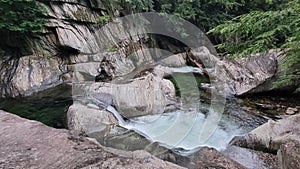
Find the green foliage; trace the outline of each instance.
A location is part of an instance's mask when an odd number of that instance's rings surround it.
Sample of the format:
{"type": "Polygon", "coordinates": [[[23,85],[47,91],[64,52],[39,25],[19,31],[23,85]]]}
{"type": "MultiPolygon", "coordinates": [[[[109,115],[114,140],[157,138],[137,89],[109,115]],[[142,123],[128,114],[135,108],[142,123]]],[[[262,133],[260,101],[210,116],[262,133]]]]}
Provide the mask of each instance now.
{"type": "Polygon", "coordinates": [[[230,0],[229,0],[114,0],[110,2],[112,10],[118,9],[119,10],[124,10],[128,12],[142,12],[153,11],[170,14],[181,17],[190,21],[200,27],[203,31],[207,31],[212,28],[229,20],[239,15],[247,13],[253,10],[265,11],[266,10],[275,9],[277,5],[283,3],[288,0],[230,0]]]}
{"type": "Polygon", "coordinates": [[[125,10],[129,12],[136,12],[134,13],[141,12],[147,12],[152,11],[153,7],[154,8],[153,4],[153,0],[113,0],[108,2],[111,4],[111,9],[114,10],[118,9],[119,10],[125,10]]]}
{"type": "Polygon", "coordinates": [[[111,21],[111,17],[108,15],[102,15],[104,16],[100,16],[98,20],[98,23],[102,25],[106,24],[111,21]]]}
{"type": "Polygon", "coordinates": [[[0,31],[2,30],[6,30],[20,32],[31,32],[35,33],[37,32],[41,32],[43,27],[45,23],[45,21],[42,16],[45,11],[42,7],[38,6],[34,0],[0,0],[0,31]]]}
{"type": "Polygon", "coordinates": [[[247,56],[251,54],[268,51],[270,49],[274,49],[278,48],[285,49],[287,58],[283,66],[286,70],[286,76],[279,81],[275,86],[288,85],[286,84],[295,85],[300,85],[296,82],[300,82],[300,9],[300,2],[297,0],[292,0],[294,1],[278,5],[276,9],[265,11],[260,11],[256,10],[240,16],[236,17],[229,21],[216,27],[207,33],[222,37],[222,43],[217,46],[219,50],[223,52],[223,54],[235,57],[247,56]]]}
{"type": "Polygon", "coordinates": [[[221,23],[226,20],[227,20],[231,17],[231,13],[237,9],[237,7],[243,4],[234,0],[159,0],[155,0],[156,8],[155,6],[155,11],[171,14],[181,17],[188,20],[192,22],[198,26],[205,31],[221,23]]]}
{"type": "Polygon", "coordinates": [[[139,12],[151,11],[153,8],[153,1],[151,0],[126,0],[124,1],[128,4],[127,5],[131,7],[131,9],[134,9],[134,11],[139,12]]]}
{"type": "Polygon", "coordinates": [[[120,49],[116,46],[114,46],[112,47],[108,49],[107,48],[107,52],[115,52],[119,50],[120,49]]]}

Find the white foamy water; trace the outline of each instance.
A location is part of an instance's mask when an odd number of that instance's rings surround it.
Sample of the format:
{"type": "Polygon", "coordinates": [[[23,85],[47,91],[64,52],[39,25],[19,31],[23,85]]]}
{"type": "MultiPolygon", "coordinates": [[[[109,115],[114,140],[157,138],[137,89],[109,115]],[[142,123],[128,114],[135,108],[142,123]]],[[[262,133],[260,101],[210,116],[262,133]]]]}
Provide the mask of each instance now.
{"type": "Polygon", "coordinates": [[[154,142],[158,142],[165,146],[169,148],[182,148],[186,150],[192,150],[204,146],[213,147],[219,150],[225,149],[228,143],[232,138],[234,136],[240,134],[242,132],[238,127],[233,124],[227,123],[221,123],[222,127],[220,126],[215,127],[213,130],[204,131],[203,130],[206,119],[204,114],[197,112],[187,112],[179,111],[157,115],[152,115],[144,116],[132,119],[129,121],[125,122],[118,112],[114,108],[110,106],[109,109],[117,118],[121,126],[128,129],[133,130],[149,139],[154,142]]]}
{"type": "Polygon", "coordinates": [[[126,123],[123,118],[115,108],[111,106],[109,106],[105,109],[107,110],[112,113],[113,113],[113,114],[116,118],[118,121],[120,126],[125,126],[126,124],[126,123]]]}

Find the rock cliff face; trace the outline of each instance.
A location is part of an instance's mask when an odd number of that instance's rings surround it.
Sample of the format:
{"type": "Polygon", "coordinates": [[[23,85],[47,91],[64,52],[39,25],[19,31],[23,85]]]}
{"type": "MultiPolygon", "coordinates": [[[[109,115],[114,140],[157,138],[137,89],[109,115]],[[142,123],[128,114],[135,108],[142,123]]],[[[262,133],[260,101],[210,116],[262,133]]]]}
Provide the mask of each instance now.
{"type": "Polygon", "coordinates": [[[62,65],[60,60],[56,58],[46,58],[40,57],[36,55],[28,55],[30,56],[25,56],[18,59],[10,60],[6,62],[1,63],[0,77],[1,81],[1,90],[0,92],[2,97],[16,96],[21,95],[29,95],[35,92],[61,84],[64,80],[64,74],[67,73],[66,66],[62,65]]]}
{"type": "MultiPolygon", "coordinates": [[[[119,30],[125,30],[122,22],[116,22],[108,29],[100,31],[100,27],[105,24],[106,20],[102,18],[112,12],[112,7],[110,3],[106,2],[90,0],[85,1],[69,0],[60,0],[56,1],[43,1],[39,2],[47,11],[46,18],[48,18],[47,25],[43,34],[38,35],[31,35],[25,36],[10,32],[0,37],[0,52],[1,58],[0,63],[1,67],[0,72],[0,97],[11,97],[29,95],[35,92],[49,88],[70,80],[73,67],[68,65],[90,61],[100,62],[106,57],[102,53],[117,45],[120,47],[128,47],[128,44],[119,42],[112,36],[116,32],[120,32],[122,37],[129,37],[128,32],[119,30]]],[[[131,39],[129,43],[134,43],[145,37],[141,36],[131,39]]],[[[91,70],[95,74],[101,74],[97,71],[91,70]]],[[[110,55],[120,55],[114,52],[110,55]]]]}

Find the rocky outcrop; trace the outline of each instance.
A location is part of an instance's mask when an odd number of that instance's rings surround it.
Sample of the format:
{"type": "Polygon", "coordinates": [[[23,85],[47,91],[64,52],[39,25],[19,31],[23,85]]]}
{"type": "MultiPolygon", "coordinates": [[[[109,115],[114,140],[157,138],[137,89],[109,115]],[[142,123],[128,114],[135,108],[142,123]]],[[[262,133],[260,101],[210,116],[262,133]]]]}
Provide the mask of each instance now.
{"type": "MultiPolygon", "coordinates": [[[[273,77],[265,81],[265,83],[264,83],[253,90],[253,93],[258,92],[275,92],[278,94],[288,95],[293,93],[297,93],[296,89],[299,88],[300,84],[300,83],[299,79],[295,78],[292,83],[284,83],[280,85],[278,85],[278,82],[287,76],[287,69],[285,65],[287,65],[287,57],[283,50],[277,49],[275,50],[270,50],[268,53],[273,56],[276,60],[277,64],[277,68],[276,72],[273,77]]],[[[295,67],[291,67],[291,69],[298,69],[295,67]]]]}
{"type": "Polygon", "coordinates": [[[64,81],[65,77],[65,73],[67,73],[66,66],[62,65],[58,59],[52,58],[47,58],[39,57],[32,55],[28,56],[24,56],[17,60],[12,60],[5,62],[0,63],[1,65],[0,75],[1,75],[1,91],[0,93],[2,97],[8,96],[29,95],[35,92],[49,88],[60,84],[64,81]]]}
{"type": "Polygon", "coordinates": [[[100,145],[93,139],[83,137],[63,129],[54,129],[46,126],[38,122],[24,119],[6,112],[0,110],[0,135],[1,133],[0,141],[1,145],[0,150],[0,168],[65,168],[135,168],[167,168],[171,169],[178,168],[183,168],[174,164],[161,160],[142,150],[130,152],[127,152],[104,147],[100,145]]]}
{"type": "Polygon", "coordinates": [[[271,152],[277,152],[282,144],[286,143],[290,141],[295,141],[300,142],[300,128],[299,124],[300,120],[300,114],[296,115],[290,116],[285,119],[280,120],[276,122],[277,121],[270,120],[266,123],[264,125],[260,126],[252,131],[248,134],[244,136],[236,136],[231,142],[231,144],[254,149],[270,151],[271,152]]]}
{"type": "MultiPolygon", "coordinates": [[[[121,43],[125,40],[120,37],[129,38],[131,33],[126,30],[122,22],[115,22],[110,25],[108,29],[99,29],[105,23],[100,16],[108,16],[108,12],[112,12],[111,5],[106,2],[98,1],[69,1],[59,0],[57,1],[38,2],[46,9],[48,22],[43,34],[31,36],[16,35],[9,33],[0,36],[0,67],[0,85],[0,96],[7,97],[23,96],[55,86],[62,83],[65,79],[69,81],[72,75],[73,67],[67,65],[85,62],[92,58],[89,62],[95,61],[100,63],[109,49],[116,46],[126,48],[127,46],[121,43]],[[118,32],[119,37],[115,37],[115,32],[118,32]]],[[[130,39],[131,43],[136,43],[141,39],[148,39],[144,36],[140,35],[130,39]]],[[[120,53],[113,52],[111,55],[123,57],[120,53]]],[[[130,69],[130,67],[120,66],[119,70],[126,70],[122,68],[130,69]]],[[[116,64],[121,63],[123,59],[117,58],[116,64]]],[[[101,73],[93,71],[97,76],[101,73]]],[[[117,69],[116,74],[121,73],[117,69]]],[[[142,46],[140,43],[138,46],[142,46]]]]}
{"type": "Polygon", "coordinates": [[[230,95],[243,95],[256,92],[261,92],[264,91],[257,88],[262,85],[274,76],[277,70],[277,62],[276,57],[277,53],[270,52],[264,55],[260,54],[246,58],[237,59],[233,60],[224,59],[222,60],[211,54],[207,48],[201,47],[191,52],[197,57],[197,58],[201,60],[206,67],[214,68],[214,72],[211,73],[211,77],[213,81],[216,81],[216,84],[224,85],[226,93],[230,95]]]}
{"type": "Polygon", "coordinates": [[[87,105],[83,105],[79,103],[75,103],[69,107],[67,114],[67,125],[69,130],[73,130],[82,132],[83,133],[92,133],[96,131],[103,131],[103,132],[109,129],[111,124],[112,125],[117,124],[117,120],[115,118],[110,112],[93,108],[88,107],[87,105]]]}
{"type": "Polygon", "coordinates": [[[111,95],[113,100],[113,104],[120,113],[122,115],[127,118],[145,115],[154,114],[159,114],[164,112],[168,107],[174,103],[175,92],[175,88],[173,84],[169,80],[163,79],[154,75],[150,73],[150,74],[143,76],[139,78],[133,79],[129,82],[124,84],[118,84],[101,82],[95,83],[73,84],[73,93],[83,96],[87,93],[90,94],[103,93],[111,95]]]}
{"type": "Polygon", "coordinates": [[[270,119],[269,122],[255,129],[249,133],[243,136],[237,136],[232,140],[230,144],[257,150],[275,153],[277,152],[278,159],[280,168],[284,169],[293,168],[299,168],[300,164],[299,148],[300,142],[300,128],[299,124],[300,120],[300,115],[299,114],[290,116],[285,119],[280,120],[276,122],[270,119]]]}
{"type": "Polygon", "coordinates": [[[278,160],[276,155],[274,154],[267,153],[250,149],[240,147],[236,146],[228,146],[223,152],[222,150],[222,154],[232,159],[240,164],[244,166],[248,169],[267,169],[271,168],[273,169],[277,169],[279,168],[278,164],[278,160]]]}

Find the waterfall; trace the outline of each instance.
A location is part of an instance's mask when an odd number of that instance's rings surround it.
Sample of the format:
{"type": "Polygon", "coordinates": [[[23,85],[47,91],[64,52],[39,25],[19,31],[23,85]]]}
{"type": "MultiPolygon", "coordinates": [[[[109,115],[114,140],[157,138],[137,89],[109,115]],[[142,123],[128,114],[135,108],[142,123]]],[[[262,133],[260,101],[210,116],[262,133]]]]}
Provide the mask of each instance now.
{"type": "Polygon", "coordinates": [[[86,105],[91,108],[98,109],[105,109],[113,114],[118,121],[119,125],[126,128],[126,123],[122,116],[119,113],[113,106],[111,106],[107,98],[103,97],[104,96],[108,97],[108,94],[105,94],[101,93],[97,95],[87,96],[73,96],[73,100],[79,101],[80,102],[85,105],[86,105]]]}
{"type": "Polygon", "coordinates": [[[123,118],[115,108],[109,105],[110,106],[106,107],[106,110],[112,113],[113,113],[113,114],[116,118],[118,121],[120,126],[124,127],[126,124],[125,120],[123,118]]]}
{"type": "MultiPolygon", "coordinates": [[[[133,118],[127,121],[125,121],[118,111],[111,105],[110,99],[106,99],[101,95],[95,95],[83,97],[84,98],[77,97],[77,100],[91,107],[99,109],[105,109],[114,115],[114,116],[118,121],[119,125],[129,130],[132,130],[143,136],[153,142],[158,142],[162,145],[170,149],[176,149],[177,151],[181,151],[185,153],[191,153],[202,146],[214,147],[219,150],[221,149],[225,149],[228,143],[232,138],[233,135],[239,135],[241,132],[238,125],[224,121],[220,126],[215,124],[213,129],[212,126],[211,120],[214,121],[215,117],[205,116],[201,111],[195,110],[178,110],[168,113],[144,116],[133,118]],[[209,126],[210,130],[206,130],[209,126]]],[[[215,121],[219,122],[220,118],[215,121]]]]}
{"type": "Polygon", "coordinates": [[[201,146],[205,146],[214,147],[219,150],[221,149],[225,149],[228,143],[232,138],[232,136],[241,133],[237,126],[233,126],[230,124],[223,123],[223,125],[227,127],[231,126],[228,130],[220,128],[219,126],[214,129],[214,131],[209,133],[210,135],[209,137],[205,137],[207,133],[202,133],[206,120],[207,120],[204,114],[197,112],[191,112],[177,111],[170,113],[166,113],[157,115],[153,115],[143,116],[131,119],[129,121],[125,121],[116,109],[111,106],[107,106],[106,110],[112,113],[118,119],[119,125],[129,130],[132,130],[145,137],[153,142],[158,142],[168,148],[172,149],[177,148],[181,151],[188,154],[193,152],[201,146]]]}

